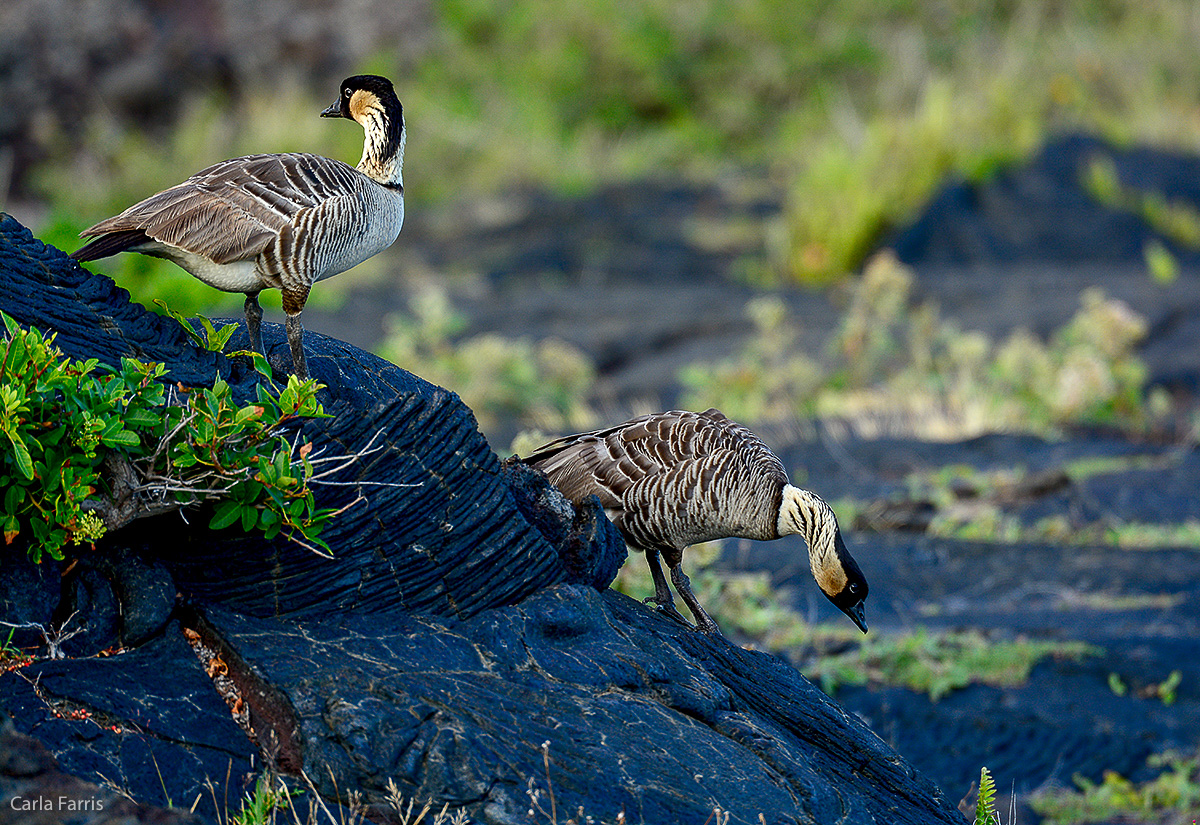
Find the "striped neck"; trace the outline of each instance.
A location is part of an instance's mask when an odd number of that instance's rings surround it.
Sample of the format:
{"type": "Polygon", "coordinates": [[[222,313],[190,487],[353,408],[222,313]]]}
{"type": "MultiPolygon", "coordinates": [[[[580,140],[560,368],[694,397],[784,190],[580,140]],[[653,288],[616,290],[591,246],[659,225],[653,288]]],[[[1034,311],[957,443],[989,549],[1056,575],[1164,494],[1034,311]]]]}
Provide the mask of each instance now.
{"type": "Polygon", "coordinates": [[[359,121],[364,128],[365,136],[363,154],[356,168],[380,184],[403,190],[402,169],[406,137],[402,108],[398,101],[389,101],[385,103],[376,103],[365,108],[359,121]]]}
{"type": "Polygon", "coordinates": [[[839,530],[835,514],[826,502],[813,493],[787,484],[784,488],[777,526],[778,536],[801,534],[807,543],[811,570],[818,583],[827,594],[839,592],[846,580],[842,562],[838,555],[837,549],[839,530]]]}

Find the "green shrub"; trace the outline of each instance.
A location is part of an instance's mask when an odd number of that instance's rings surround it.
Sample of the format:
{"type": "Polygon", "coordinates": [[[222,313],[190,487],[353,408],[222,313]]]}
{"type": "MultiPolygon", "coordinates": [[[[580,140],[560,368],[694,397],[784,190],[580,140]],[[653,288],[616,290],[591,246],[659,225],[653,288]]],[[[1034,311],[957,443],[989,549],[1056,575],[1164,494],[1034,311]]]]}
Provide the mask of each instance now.
{"type": "Polygon", "coordinates": [[[314,477],[310,443],[297,441],[295,450],[278,429],[297,418],[325,416],[315,397],[320,385],[291,378],[282,390],[270,384],[266,359],[254,356],[261,377],[256,401],[242,406],[233,401],[229,385],[217,378],[212,388],[178,389],[164,385],[165,367],[124,358],[116,371],[93,360],[68,359],[49,337],[34,329],[24,330],[10,317],[0,312],[4,325],[0,363],[0,515],[5,541],[26,540],[31,559],[40,562],[43,552],[61,560],[68,545],[89,544],[135,519],[207,500],[217,501],[211,526],[215,529],[238,523],[269,538],[281,534],[308,547],[329,549],[317,536],[333,512],[317,509],[310,484],[314,477]]]}

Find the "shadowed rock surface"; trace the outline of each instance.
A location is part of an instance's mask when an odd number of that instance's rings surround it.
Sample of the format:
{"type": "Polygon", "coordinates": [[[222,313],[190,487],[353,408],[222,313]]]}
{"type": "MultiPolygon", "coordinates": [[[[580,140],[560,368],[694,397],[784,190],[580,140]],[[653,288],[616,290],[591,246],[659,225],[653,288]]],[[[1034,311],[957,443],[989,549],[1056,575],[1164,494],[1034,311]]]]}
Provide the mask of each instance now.
{"type": "MultiPolygon", "coordinates": [[[[558,808],[661,824],[703,821],[718,804],[740,822],[768,821],[933,823],[963,821],[934,785],[782,660],[684,630],[635,602],[604,590],[624,556],[624,545],[596,507],[574,511],[539,477],[519,467],[502,468],[456,396],[347,345],[309,333],[310,372],[330,387],[321,398],[332,419],[304,423],[317,449],[353,454],[375,439],[384,447],[347,471],[324,503],[338,507],[362,492],[369,500],[349,511],[324,536],[335,550],[332,562],[285,543],[205,530],[206,514],[161,516],[112,535],[61,587],[88,632],[63,646],[73,656],[91,655],[122,642],[143,641],[137,648],[104,658],[45,659],[0,677],[0,707],[12,714],[18,730],[46,741],[65,771],[93,779],[103,774],[148,803],[202,798],[198,810],[215,815],[202,787],[206,778],[240,797],[257,748],[288,774],[303,770],[326,793],[360,788],[381,817],[385,782],[393,777],[405,793],[463,805],[479,822],[527,822],[527,782],[553,782],[558,808]],[[225,702],[249,720],[258,748],[230,718],[225,702]],[[549,779],[543,765],[542,742],[549,742],[549,779]]],[[[144,312],[102,276],[91,276],[7,218],[0,225],[0,307],[25,323],[56,329],[63,350],[111,363],[124,354],[167,362],[174,380],[203,386],[216,372],[245,394],[257,378],[234,359],[193,351],[173,322],[144,312]]],[[[30,599],[5,597],[5,612],[27,608],[42,622],[57,582],[27,567],[19,576],[38,587],[30,599]]],[[[287,352],[281,328],[267,324],[264,340],[280,356],[287,352]]],[[[20,547],[5,550],[3,575],[22,567],[20,547]]]]}
{"type": "Polygon", "coordinates": [[[0,712],[0,825],[56,825],[67,822],[77,825],[128,825],[133,822],[148,825],[202,825],[202,817],[179,809],[164,809],[137,803],[121,796],[117,789],[98,786],[62,772],[50,751],[38,739],[18,733],[8,717],[0,712]]]}

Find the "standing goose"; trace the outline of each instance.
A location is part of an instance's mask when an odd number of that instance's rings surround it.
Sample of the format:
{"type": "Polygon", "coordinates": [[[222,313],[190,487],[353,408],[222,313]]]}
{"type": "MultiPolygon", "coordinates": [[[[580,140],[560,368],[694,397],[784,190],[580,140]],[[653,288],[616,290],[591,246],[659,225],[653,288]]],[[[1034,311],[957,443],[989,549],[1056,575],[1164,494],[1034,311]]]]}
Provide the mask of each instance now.
{"type": "Polygon", "coordinates": [[[817,495],[790,485],[784,465],[757,436],[713,408],[701,413],[675,411],[642,416],[608,429],[565,437],[540,448],[523,461],[542,471],[570,499],[578,504],[595,494],[630,546],[645,552],[655,584],[655,596],[646,600],[680,619],[659,562],[660,553],[667,561],[675,588],[695,617],[698,631],[718,633],[719,628],[699,603],[681,566],[684,549],[692,544],[728,537],[770,540],[794,533],[805,536],[812,574],[823,593],[865,633],[867,629],[862,606],[869,590],[865,578],[845,546],[833,510],[817,495]]]}
{"type": "Polygon", "coordinates": [[[364,151],[356,169],[340,161],[305,153],[251,155],[220,162],[80,233],[94,239],[71,256],[79,261],[91,261],[127,250],[168,259],[208,285],[224,291],[246,293],[245,314],[252,348],[265,354],[259,329],[263,313],[256,296],[265,288],[280,288],[295,375],[307,378],[300,317],[313,283],[347,270],[389,247],[398,237],[404,217],[402,171],[405,137],[402,107],[389,80],[378,76],[360,75],[344,80],[338,100],[320,114],[324,117],[344,117],[357,121],[365,130],[364,151]]]}

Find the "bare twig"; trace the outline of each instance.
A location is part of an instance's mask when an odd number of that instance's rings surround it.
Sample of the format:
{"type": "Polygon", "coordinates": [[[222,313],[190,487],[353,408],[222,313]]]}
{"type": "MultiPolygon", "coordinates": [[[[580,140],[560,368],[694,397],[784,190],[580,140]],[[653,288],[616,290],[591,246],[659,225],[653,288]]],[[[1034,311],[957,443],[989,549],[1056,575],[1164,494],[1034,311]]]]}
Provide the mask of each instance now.
{"type": "Polygon", "coordinates": [[[60,649],[63,644],[86,629],[82,626],[68,631],[67,627],[78,614],[77,610],[68,616],[57,628],[52,627],[48,629],[45,625],[35,622],[12,623],[0,620],[0,625],[15,629],[35,629],[39,631],[45,641],[47,649],[47,657],[51,659],[64,659],[67,655],[60,649]]]}

